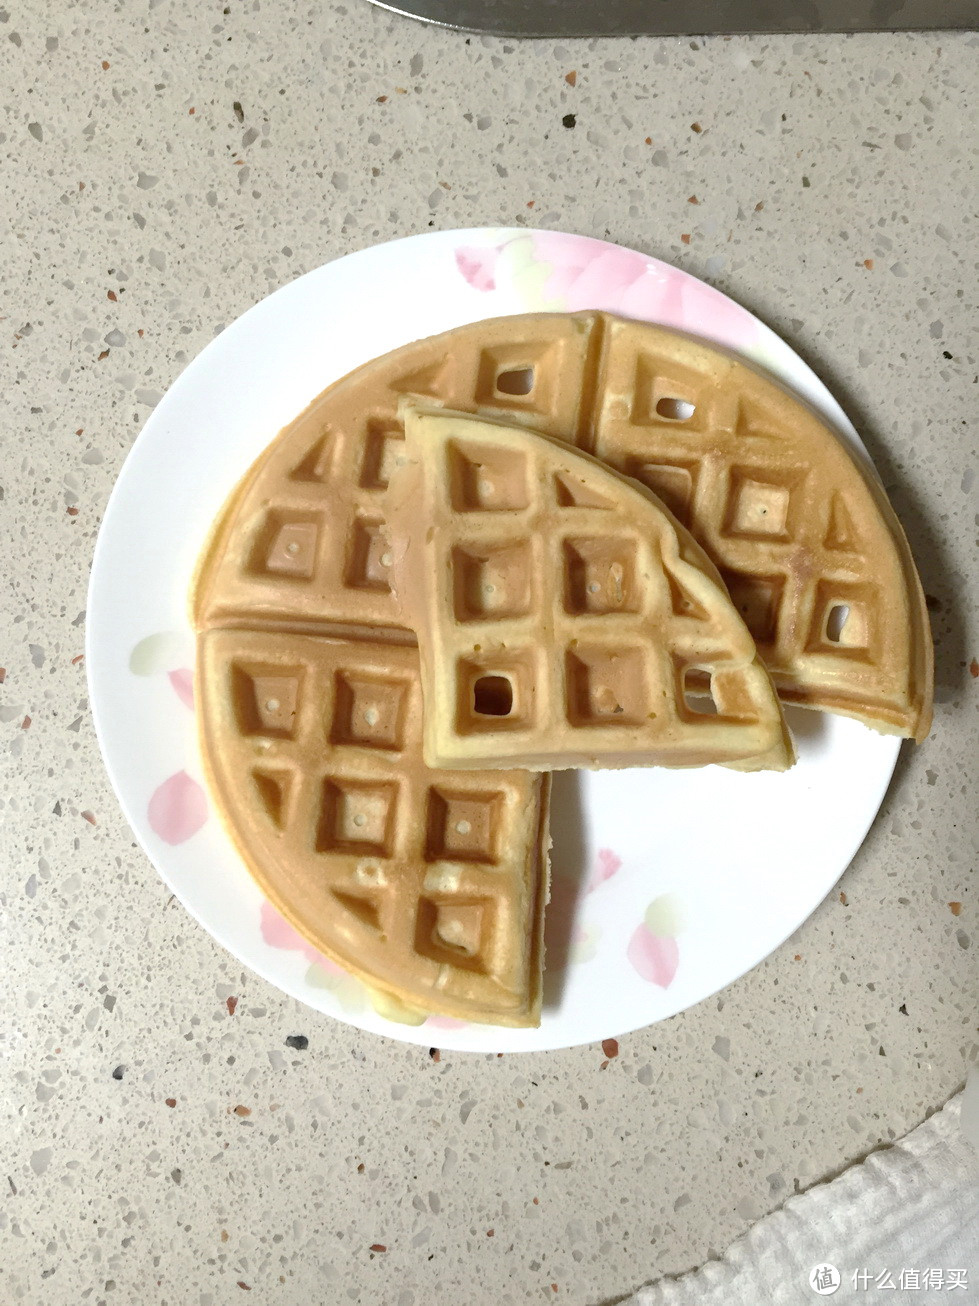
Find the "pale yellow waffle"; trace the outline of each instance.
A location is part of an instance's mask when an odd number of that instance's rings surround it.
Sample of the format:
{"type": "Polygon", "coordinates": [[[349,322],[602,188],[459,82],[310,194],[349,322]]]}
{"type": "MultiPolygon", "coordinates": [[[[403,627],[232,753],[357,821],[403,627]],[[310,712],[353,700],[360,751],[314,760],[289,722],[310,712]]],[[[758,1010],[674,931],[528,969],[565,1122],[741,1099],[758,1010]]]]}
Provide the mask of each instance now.
{"type": "Polygon", "coordinates": [[[421,745],[422,710],[417,651],[411,648],[256,630],[212,629],[199,635],[196,689],[202,749],[212,797],[243,859],[270,901],[315,947],[384,996],[384,1011],[400,1019],[427,1012],[510,1026],[537,1026],[540,1018],[543,908],[547,891],[546,867],[548,778],[521,772],[436,771],[424,766],[421,745]]]}
{"type": "Polygon", "coordinates": [[[425,759],[432,766],[516,766],[532,768],[735,765],[742,769],[785,769],[794,759],[776,696],[750,636],[704,552],[649,491],[565,444],[521,428],[444,410],[407,408],[405,461],[393,475],[385,509],[392,527],[394,577],[405,620],[416,628],[421,653],[425,759]]]}
{"type": "Polygon", "coordinates": [[[766,374],[725,351],[675,332],[598,313],[529,315],[479,322],[403,347],[365,365],[328,389],[272,443],[241,483],[235,508],[225,514],[200,568],[194,611],[199,626],[236,622],[245,611],[257,618],[372,628],[380,633],[403,625],[390,591],[390,541],[382,518],[385,487],[404,445],[398,405],[404,397],[506,419],[566,439],[651,487],[688,527],[720,569],[784,700],[855,716],[886,732],[924,738],[931,720],[932,650],[923,596],[903,532],[872,472],[809,407],[766,374]]]}

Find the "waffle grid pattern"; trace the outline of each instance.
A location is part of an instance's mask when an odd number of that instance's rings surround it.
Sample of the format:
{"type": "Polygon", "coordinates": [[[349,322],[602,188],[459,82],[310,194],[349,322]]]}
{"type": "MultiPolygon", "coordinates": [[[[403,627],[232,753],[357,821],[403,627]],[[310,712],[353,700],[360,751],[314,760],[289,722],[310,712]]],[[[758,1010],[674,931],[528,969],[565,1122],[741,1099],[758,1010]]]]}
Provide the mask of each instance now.
{"type": "Polygon", "coordinates": [[[696,535],[716,564],[779,687],[799,682],[830,694],[841,691],[899,711],[910,621],[902,579],[893,566],[895,547],[861,476],[854,476],[846,452],[834,438],[813,446],[817,419],[743,365],[699,347],[681,356],[670,333],[653,330],[637,333],[614,321],[605,335],[605,389],[596,413],[596,456],[648,485],[696,535]],[[881,575],[891,593],[897,602],[885,603],[881,575]]]}
{"type": "Polygon", "coordinates": [[[674,525],[658,506],[598,465],[551,441],[529,440],[518,430],[447,413],[418,411],[410,419],[409,450],[422,483],[420,516],[411,484],[405,521],[414,563],[423,570],[424,610],[438,615],[418,635],[431,660],[432,681],[425,681],[430,753],[444,763],[501,759],[499,764],[563,764],[568,753],[651,755],[660,747],[664,764],[697,764],[701,749],[715,760],[745,758],[766,752],[781,737],[780,714],[747,632],[729,614],[728,598],[707,575],[682,559],[674,525]]]}
{"type": "Polygon", "coordinates": [[[324,393],[273,445],[239,496],[238,520],[202,584],[199,625],[227,623],[245,609],[265,618],[306,618],[313,609],[321,620],[380,628],[404,627],[390,587],[391,550],[382,508],[386,485],[404,445],[399,406],[405,395],[465,412],[481,412],[569,440],[650,487],[692,532],[718,567],[781,693],[788,699],[870,715],[893,729],[918,728],[930,690],[928,638],[912,563],[889,510],[837,438],[804,406],[747,365],[708,346],[647,325],[584,312],[482,322],[406,347],[360,368],[324,393]]]}
{"type": "Polygon", "coordinates": [[[208,759],[219,794],[234,815],[238,835],[257,856],[273,901],[304,904],[304,930],[326,929],[318,944],[358,973],[411,988],[416,999],[517,1014],[532,984],[525,921],[540,912],[531,879],[540,780],[523,773],[433,772],[422,763],[419,671],[416,650],[235,630],[212,630],[201,637],[203,716],[208,759]]]}

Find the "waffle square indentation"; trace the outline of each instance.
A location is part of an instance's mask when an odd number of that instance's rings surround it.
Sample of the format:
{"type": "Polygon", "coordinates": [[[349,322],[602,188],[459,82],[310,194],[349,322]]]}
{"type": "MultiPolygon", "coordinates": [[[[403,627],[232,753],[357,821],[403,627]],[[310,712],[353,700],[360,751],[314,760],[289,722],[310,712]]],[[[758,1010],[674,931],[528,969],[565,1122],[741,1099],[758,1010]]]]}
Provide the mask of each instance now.
{"type": "Polygon", "coordinates": [[[258,533],[252,559],[253,571],[270,574],[286,579],[304,580],[312,577],[316,568],[317,548],[321,524],[318,515],[286,510],[272,509],[267,515],[258,533]]]}
{"type": "Polygon", "coordinates": [[[373,676],[354,672],[341,671],[336,674],[333,722],[329,734],[331,742],[388,750],[399,751],[404,747],[405,722],[410,682],[394,677],[373,676]]]}
{"type": "Polygon", "coordinates": [[[880,600],[875,586],[870,583],[848,583],[823,579],[817,583],[813,605],[813,617],[807,641],[807,651],[832,653],[858,661],[873,662],[877,654],[879,641],[874,616],[880,600]]]}
{"type": "Polygon", "coordinates": [[[230,691],[239,727],[243,735],[282,739],[294,738],[297,727],[297,717],[305,669],[301,666],[287,667],[238,664],[232,667],[230,691]]]}
{"type": "Polygon", "coordinates": [[[532,649],[507,649],[505,653],[483,656],[477,654],[459,659],[456,668],[456,728],[460,734],[491,733],[525,729],[532,725],[534,714],[534,691],[537,672],[537,656],[532,649]]]}
{"type": "Polygon", "coordinates": [[[467,896],[435,898],[424,896],[419,899],[416,921],[415,948],[419,954],[437,962],[476,972],[487,973],[489,948],[494,923],[495,905],[492,899],[467,896]]]}
{"type": "Polygon", "coordinates": [[[679,374],[671,376],[664,368],[662,360],[640,354],[636,359],[630,420],[633,426],[673,426],[699,430],[704,427],[702,398],[703,382],[700,378],[685,378],[679,374]]]}
{"type": "Polygon", "coordinates": [[[573,727],[616,726],[636,726],[644,724],[651,715],[645,651],[640,648],[585,647],[578,645],[566,654],[566,707],[568,720],[573,727]]]}
{"type": "Polygon", "coordinates": [[[479,406],[540,410],[546,382],[552,382],[550,356],[554,350],[551,344],[513,342],[481,350],[479,361],[475,398],[479,406]]]}
{"type": "Polygon", "coordinates": [[[335,441],[332,431],[326,430],[320,437],[311,443],[302,459],[293,469],[290,474],[290,480],[311,483],[321,483],[327,479],[334,453],[335,441]]]}
{"type": "Polygon", "coordinates": [[[467,441],[453,440],[448,445],[450,491],[453,509],[464,512],[512,511],[526,509],[530,503],[527,456],[515,450],[481,445],[467,441]]]}
{"type": "Polygon", "coordinates": [[[294,778],[292,772],[288,771],[257,768],[252,772],[256,795],[272,824],[281,830],[287,823],[289,800],[294,778]]]}
{"type": "Polygon", "coordinates": [[[554,473],[554,491],[556,505],[561,508],[583,508],[609,511],[614,507],[613,502],[595,490],[588,482],[584,476],[567,471],[554,473]]]}
{"type": "Polygon", "coordinates": [[[790,541],[795,534],[794,503],[803,474],[790,472],[784,473],[770,473],[762,468],[733,467],[731,471],[728,497],[724,521],[724,532],[728,535],[764,541],[790,541]]]}
{"type": "Polygon", "coordinates": [[[498,860],[500,829],[504,811],[505,795],[499,791],[470,791],[433,785],[429,790],[426,857],[430,860],[445,860],[492,864],[498,860]]]}
{"type": "Polygon", "coordinates": [[[360,482],[363,488],[377,490],[386,488],[394,470],[405,458],[405,435],[403,427],[394,420],[370,419],[367,425],[360,482]]]}
{"type": "Polygon", "coordinates": [[[573,614],[635,613],[639,610],[640,598],[636,575],[637,542],[627,537],[600,537],[596,538],[569,538],[564,541],[564,602],[566,610],[573,614]]]}
{"type": "Polygon", "coordinates": [[[387,857],[392,855],[398,792],[398,785],[393,782],[375,783],[328,777],[323,783],[321,811],[316,844],[317,852],[340,852],[387,857]]]}
{"type": "Polygon", "coordinates": [[[647,486],[667,507],[682,524],[688,525],[693,497],[695,491],[698,466],[697,462],[687,463],[671,463],[651,461],[638,458],[630,460],[627,473],[647,486]]]}
{"type": "Polygon", "coordinates": [[[386,591],[391,589],[389,577],[392,558],[383,521],[357,516],[353,521],[349,535],[346,559],[345,576],[346,583],[353,588],[386,591]]]}
{"type": "Polygon", "coordinates": [[[723,576],[733,603],[756,642],[769,645],[775,642],[778,629],[778,616],[785,584],[785,575],[758,575],[745,573],[723,572],[723,576]]]}
{"type": "Polygon", "coordinates": [[[529,541],[519,540],[495,545],[461,545],[452,550],[452,569],[454,604],[457,619],[464,622],[480,620],[512,618],[527,615],[531,606],[531,578],[533,570],[532,550],[529,541]]]}

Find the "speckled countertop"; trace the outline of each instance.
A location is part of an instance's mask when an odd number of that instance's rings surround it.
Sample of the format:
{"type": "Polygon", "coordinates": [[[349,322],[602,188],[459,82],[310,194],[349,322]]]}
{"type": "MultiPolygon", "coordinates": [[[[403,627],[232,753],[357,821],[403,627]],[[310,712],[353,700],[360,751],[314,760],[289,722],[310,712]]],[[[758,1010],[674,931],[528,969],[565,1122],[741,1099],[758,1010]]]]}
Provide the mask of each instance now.
{"type": "Polygon", "coordinates": [[[514,44],[425,29],[362,4],[121,0],[98,15],[76,0],[7,0],[0,13],[3,259],[0,265],[0,533],[3,780],[0,793],[4,981],[0,1297],[5,1303],[144,1303],[307,1302],[602,1302],[703,1261],[789,1195],[913,1126],[957,1089],[976,1054],[977,926],[974,886],[979,632],[975,624],[975,155],[975,38],[963,34],[514,44]],[[345,251],[429,227],[527,223],[608,237],[672,261],[726,290],[787,337],[831,386],[869,444],[910,536],[930,599],[937,643],[938,701],[932,738],[904,752],[880,817],[840,886],[783,948],[715,999],[624,1040],[609,1063],[600,1047],[499,1059],[428,1052],[366,1036],[298,1006],[237,965],[175,904],[131,838],[98,760],[81,661],[90,555],[111,484],[151,404],[216,332],[271,289],[345,251]]]}

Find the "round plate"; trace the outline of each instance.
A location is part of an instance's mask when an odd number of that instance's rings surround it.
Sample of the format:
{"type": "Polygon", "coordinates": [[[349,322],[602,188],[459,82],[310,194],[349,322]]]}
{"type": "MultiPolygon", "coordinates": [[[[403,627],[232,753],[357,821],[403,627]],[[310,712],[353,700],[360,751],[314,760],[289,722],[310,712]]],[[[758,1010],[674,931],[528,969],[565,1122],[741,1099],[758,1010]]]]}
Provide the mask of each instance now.
{"type": "Polygon", "coordinates": [[[602,309],[682,329],[721,343],[767,368],[800,393],[861,450],[855,431],[818,379],[771,330],[723,295],[674,267],[608,243],[545,231],[491,229],[429,233],[368,249],[324,266],[268,297],[229,327],[186,369],[148,419],[123,468],[106,511],[95,554],[88,609],[87,665],[95,725],[112,782],[137,838],[172,891],[222,945],[280,989],[352,1025],[423,1045],[492,1052],[558,1048],[614,1036],[673,1015],[720,989],[764,958],[802,923],[840,876],[864,838],[892,775],[900,742],[844,718],[790,710],[800,761],[788,774],[741,774],[719,768],[558,774],[554,785],[552,874],[544,1012],[539,1030],[511,1030],[431,1017],[418,1027],[391,1023],[375,1013],[362,985],[312,950],[265,902],[217,819],[209,813],[193,716],[193,638],[185,607],[193,567],[212,520],[235,482],[276,433],[330,383],[365,361],[410,341],[484,318],[543,310],[602,309]]]}

